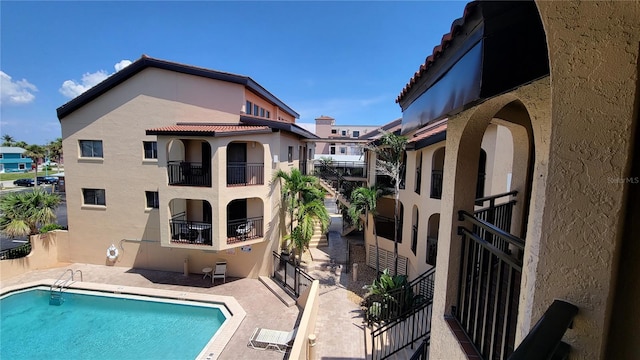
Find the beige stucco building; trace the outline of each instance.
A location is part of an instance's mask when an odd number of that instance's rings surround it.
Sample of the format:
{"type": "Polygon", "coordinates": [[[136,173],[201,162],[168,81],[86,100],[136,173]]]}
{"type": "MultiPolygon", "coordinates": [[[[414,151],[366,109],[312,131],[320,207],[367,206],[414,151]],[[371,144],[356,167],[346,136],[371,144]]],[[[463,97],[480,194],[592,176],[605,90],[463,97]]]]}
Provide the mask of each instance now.
{"type": "Polygon", "coordinates": [[[137,61],[58,109],[62,130],[65,159],[66,191],[69,231],[68,248],[62,250],[66,261],[196,273],[220,260],[227,260],[229,276],[254,277],[271,273],[272,251],[278,250],[281,237],[279,185],[271,181],[275,171],[296,168],[306,171],[308,159],[313,159],[313,149],[301,140],[317,137],[295,124],[297,113],[249,77],[226,73],[155,59],[144,56],[137,61]],[[118,251],[118,258],[110,259],[105,253],[113,243],[118,251]]]}
{"type": "MultiPolygon", "coordinates": [[[[635,303],[640,298],[638,224],[640,185],[638,150],[640,39],[640,2],[539,1],[535,2],[469,2],[462,18],[453,21],[451,32],[444,36],[396,99],[403,110],[402,133],[410,135],[447,117],[439,219],[438,239],[429,359],[504,359],[517,349],[555,299],[574,305],[578,310],[557,352],[569,351],[570,359],[640,359],[640,346],[635,338],[640,331],[640,311],[635,303]],[[510,176],[493,174],[489,194],[511,189],[518,192],[509,235],[495,237],[505,239],[504,248],[489,239],[478,240],[473,225],[479,224],[474,215],[480,149],[487,151],[487,163],[492,161],[484,143],[494,137],[494,154],[512,148],[511,172],[495,165],[492,171],[510,176]],[[511,141],[499,141],[501,129],[492,134],[497,124],[508,130],[511,141]]],[[[411,190],[411,168],[417,165],[409,154],[406,191],[411,190]]],[[[540,347],[530,350],[528,355],[551,356],[540,347]]],[[[420,225],[431,226],[420,209],[420,225]]],[[[412,213],[406,203],[405,216],[412,213]]]]}

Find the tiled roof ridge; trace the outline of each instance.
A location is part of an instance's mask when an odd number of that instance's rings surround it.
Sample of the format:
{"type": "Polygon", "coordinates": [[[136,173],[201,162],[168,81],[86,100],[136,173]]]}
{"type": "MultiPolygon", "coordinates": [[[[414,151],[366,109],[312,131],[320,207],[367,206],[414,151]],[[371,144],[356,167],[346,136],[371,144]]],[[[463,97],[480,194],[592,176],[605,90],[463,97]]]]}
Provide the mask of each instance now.
{"type": "Polygon", "coordinates": [[[406,95],[417,81],[430,69],[432,65],[447,47],[452,40],[457,34],[459,30],[464,24],[466,20],[475,8],[479,1],[470,1],[465,7],[462,17],[453,21],[450,32],[442,36],[441,43],[434,47],[432,54],[426,57],[425,61],[414,74],[406,85],[396,99],[396,103],[399,103],[406,95]]]}

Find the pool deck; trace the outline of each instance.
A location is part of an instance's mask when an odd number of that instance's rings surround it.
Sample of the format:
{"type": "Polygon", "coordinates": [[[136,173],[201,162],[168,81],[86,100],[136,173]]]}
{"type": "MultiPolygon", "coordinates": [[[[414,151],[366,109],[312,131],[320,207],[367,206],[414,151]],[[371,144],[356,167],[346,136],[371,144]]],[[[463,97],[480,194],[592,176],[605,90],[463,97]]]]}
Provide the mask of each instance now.
{"type": "MultiPolygon", "coordinates": [[[[201,274],[191,274],[185,277],[182,273],[74,263],[75,264],[61,264],[58,268],[34,271],[0,282],[1,290],[26,283],[48,279],[57,279],[65,269],[82,270],[84,282],[151,289],[168,290],[192,294],[204,294],[234,297],[246,314],[227,344],[221,354],[214,354],[219,359],[267,359],[282,359],[288,356],[275,351],[259,351],[246,346],[255,328],[262,327],[277,330],[289,331],[295,327],[300,311],[297,306],[288,307],[281,301],[258,279],[240,279],[228,278],[224,285],[219,279],[213,287],[210,279],[203,279],[201,274]]],[[[344,284],[349,281],[349,274],[342,274],[342,266],[325,266],[324,259],[331,258],[337,265],[344,261],[347,240],[340,236],[341,223],[339,217],[332,215],[332,222],[329,234],[329,246],[313,250],[314,258],[318,259],[318,267],[311,263],[311,275],[320,280],[320,305],[316,326],[317,342],[316,359],[364,359],[364,337],[359,306],[347,297],[347,291],[344,284]]],[[[184,329],[184,333],[175,335],[179,337],[188,336],[189,329],[184,329]]]]}

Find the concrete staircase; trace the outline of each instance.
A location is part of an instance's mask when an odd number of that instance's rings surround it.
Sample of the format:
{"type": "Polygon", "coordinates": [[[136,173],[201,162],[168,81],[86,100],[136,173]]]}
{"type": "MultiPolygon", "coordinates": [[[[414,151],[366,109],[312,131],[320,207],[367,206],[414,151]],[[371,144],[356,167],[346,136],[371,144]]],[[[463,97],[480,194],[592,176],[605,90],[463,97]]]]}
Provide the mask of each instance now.
{"type": "Polygon", "coordinates": [[[314,228],[314,234],[311,239],[309,245],[310,249],[312,247],[316,248],[319,247],[327,246],[329,245],[326,233],[323,233],[320,224],[316,224],[314,228]]]}

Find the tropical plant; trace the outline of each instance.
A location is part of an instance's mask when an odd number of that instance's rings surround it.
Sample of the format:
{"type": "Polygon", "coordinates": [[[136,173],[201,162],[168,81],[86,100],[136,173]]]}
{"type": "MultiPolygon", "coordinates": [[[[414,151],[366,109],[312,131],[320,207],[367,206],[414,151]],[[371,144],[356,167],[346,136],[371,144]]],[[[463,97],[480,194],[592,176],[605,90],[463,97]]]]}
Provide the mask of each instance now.
{"type": "Polygon", "coordinates": [[[316,186],[318,180],[315,176],[303,175],[299,169],[293,168],[290,173],[279,170],[275,173],[272,181],[281,181],[281,190],[283,210],[289,213],[290,224],[289,235],[293,232],[295,213],[298,206],[307,195],[306,194],[319,190],[316,186]]]}
{"type": "Polygon", "coordinates": [[[4,134],[2,137],[3,143],[2,141],[2,146],[13,147],[15,143],[15,139],[10,135],[8,134],[4,134]]]}
{"type": "Polygon", "coordinates": [[[60,230],[65,229],[65,227],[61,225],[53,223],[52,223],[42,226],[39,231],[41,235],[42,234],[55,230],[60,230]]]}
{"type": "Polygon", "coordinates": [[[407,142],[407,138],[403,136],[388,132],[385,132],[381,138],[379,146],[367,147],[376,154],[376,168],[377,172],[383,175],[389,176],[393,181],[394,186],[393,191],[395,203],[394,210],[394,274],[397,274],[398,266],[398,236],[400,213],[399,191],[403,180],[405,169],[405,154],[407,142]]]}
{"type": "Polygon", "coordinates": [[[391,275],[389,269],[385,269],[379,278],[374,279],[372,285],[365,285],[364,288],[368,291],[364,298],[362,305],[365,309],[367,320],[382,321],[389,320],[401,316],[413,306],[414,298],[413,290],[409,285],[408,280],[406,275],[391,275]]]}
{"type": "Polygon", "coordinates": [[[49,193],[40,188],[36,188],[31,192],[16,192],[4,195],[0,199],[0,231],[11,237],[31,235],[39,233],[38,227],[53,223],[56,219],[55,210],[61,201],[60,195],[49,193]]]}
{"type": "Polygon", "coordinates": [[[361,216],[364,216],[364,221],[365,229],[368,229],[370,215],[372,218],[373,224],[373,233],[375,241],[376,253],[376,274],[380,274],[379,255],[379,247],[376,229],[375,217],[377,214],[377,202],[380,197],[385,194],[385,190],[374,185],[369,187],[361,187],[354,190],[351,194],[350,205],[348,209],[348,214],[353,224],[361,224],[361,216]]]}
{"type": "Polygon", "coordinates": [[[36,166],[35,167],[34,182],[34,186],[38,187],[37,175],[38,177],[38,165],[41,159],[45,158],[45,151],[44,147],[37,145],[29,145],[26,149],[26,156],[27,156],[34,160],[36,166]]]}
{"type": "Polygon", "coordinates": [[[59,164],[62,157],[62,138],[59,137],[54,140],[49,142],[46,146],[46,148],[49,152],[49,159],[51,159],[55,162],[59,164]]]}
{"type": "Polygon", "coordinates": [[[324,204],[323,197],[317,197],[319,194],[312,195],[316,198],[312,198],[311,193],[309,193],[306,198],[298,205],[297,212],[296,224],[291,233],[285,237],[291,240],[298,256],[298,262],[301,262],[303,250],[308,247],[315,230],[315,225],[319,223],[323,234],[328,229],[330,217],[324,204]]]}

